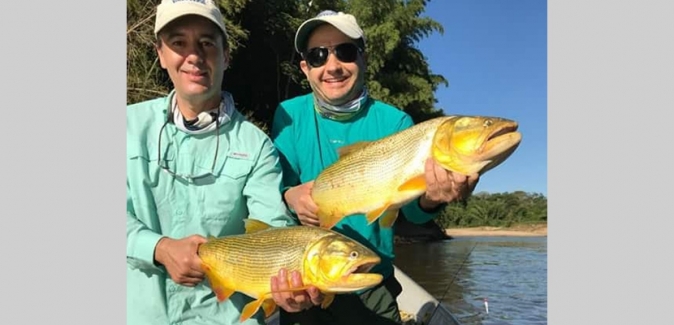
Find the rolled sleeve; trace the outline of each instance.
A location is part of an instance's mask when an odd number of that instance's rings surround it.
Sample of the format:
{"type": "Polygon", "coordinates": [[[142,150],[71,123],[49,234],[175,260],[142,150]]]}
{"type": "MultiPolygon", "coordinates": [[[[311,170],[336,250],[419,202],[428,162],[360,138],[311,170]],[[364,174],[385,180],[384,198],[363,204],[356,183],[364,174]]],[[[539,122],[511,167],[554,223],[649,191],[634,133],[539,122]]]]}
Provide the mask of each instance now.
{"type": "Polygon", "coordinates": [[[437,207],[431,211],[426,211],[422,209],[420,205],[419,198],[418,198],[405,205],[402,209],[406,219],[412,223],[418,224],[422,224],[427,222],[433,219],[439,215],[444,209],[447,205],[445,204],[441,204],[437,207]]]}

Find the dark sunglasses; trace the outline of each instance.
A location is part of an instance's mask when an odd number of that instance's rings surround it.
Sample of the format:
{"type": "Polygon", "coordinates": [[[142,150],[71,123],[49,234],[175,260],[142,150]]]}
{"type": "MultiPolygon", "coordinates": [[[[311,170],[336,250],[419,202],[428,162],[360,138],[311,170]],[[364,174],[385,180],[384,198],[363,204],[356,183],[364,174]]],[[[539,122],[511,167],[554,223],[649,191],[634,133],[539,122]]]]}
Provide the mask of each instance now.
{"type": "Polygon", "coordinates": [[[355,43],[345,43],[339,44],[333,47],[315,47],[307,50],[304,55],[304,58],[310,66],[317,68],[324,65],[327,61],[330,52],[334,53],[337,59],[342,62],[347,63],[355,62],[362,51],[355,43]]]}

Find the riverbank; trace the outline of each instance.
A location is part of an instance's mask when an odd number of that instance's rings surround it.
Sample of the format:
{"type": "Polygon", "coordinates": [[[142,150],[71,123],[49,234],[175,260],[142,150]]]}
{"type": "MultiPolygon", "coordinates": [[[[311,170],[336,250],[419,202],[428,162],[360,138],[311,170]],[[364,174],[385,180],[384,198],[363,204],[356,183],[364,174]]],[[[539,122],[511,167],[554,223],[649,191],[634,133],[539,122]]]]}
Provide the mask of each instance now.
{"type": "Polygon", "coordinates": [[[445,229],[445,233],[449,236],[454,237],[479,236],[518,236],[523,237],[542,236],[547,237],[547,224],[536,224],[532,225],[518,225],[510,227],[480,227],[458,228],[451,228],[445,229]]]}

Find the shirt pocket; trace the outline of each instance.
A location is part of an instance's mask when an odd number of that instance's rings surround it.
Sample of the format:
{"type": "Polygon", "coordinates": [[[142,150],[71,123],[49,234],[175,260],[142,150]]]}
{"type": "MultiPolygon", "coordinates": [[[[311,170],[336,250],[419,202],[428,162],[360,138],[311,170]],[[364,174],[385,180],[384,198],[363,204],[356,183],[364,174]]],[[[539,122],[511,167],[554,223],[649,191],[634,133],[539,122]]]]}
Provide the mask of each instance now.
{"type": "Polygon", "coordinates": [[[204,188],[201,193],[202,200],[203,216],[202,225],[207,228],[213,230],[217,229],[216,233],[227,232],[233,231],[229,227],[238,227],[241,219],[247,217],[248,212],[246,202],[243,191],[247,181],[248,177],[251,173],[255,162],[247,156],[234,153],[226,154],[223,164],[219,170],[217,179],[214,185],[215,189],[208,189],[204,188]]]}
{"type": "Polygon", "coordinates": [[[245,155],[238,153],[231,153],[231,152],[227,155],[220,174],[230,180],[234,180],[238,182],[243,182],[251,172],[253,167],[254,162],[249,155],[245,155]]]}

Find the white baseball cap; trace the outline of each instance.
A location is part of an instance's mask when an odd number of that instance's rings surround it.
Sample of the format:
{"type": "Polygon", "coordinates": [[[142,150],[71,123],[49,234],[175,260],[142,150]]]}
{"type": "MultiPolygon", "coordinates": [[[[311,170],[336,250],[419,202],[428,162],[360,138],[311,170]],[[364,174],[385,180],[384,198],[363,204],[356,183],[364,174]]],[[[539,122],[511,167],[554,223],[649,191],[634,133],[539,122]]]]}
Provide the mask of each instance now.
{"type": "Polygon", "coordinates": [[[349,37],[356,40],[362,39],[363,45],[365,45],[365,37],[363,31],[358,24],[356,18],[352,15],[341,12],[337,12],[330,10],[324,10],[315,17],[307,20],[301,24],[296,33],[295,38],[295,48],[297,52],[301,52],[306,49],[306,44],[310,35],[312,30],[323,23],[328,23],[336,28],[349,37]]]}
{"type": "Polygon", "coordinates": [[[222,15],[217,4],[215,4],[213,0],[162,0],[162,1],[157,8],[154,32],[156,36],[160,30],[172,21],[180,17],[191,14],[201,16],[208,19],[217,25],[227,38],[227,34],[222,15]]]}

